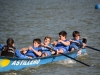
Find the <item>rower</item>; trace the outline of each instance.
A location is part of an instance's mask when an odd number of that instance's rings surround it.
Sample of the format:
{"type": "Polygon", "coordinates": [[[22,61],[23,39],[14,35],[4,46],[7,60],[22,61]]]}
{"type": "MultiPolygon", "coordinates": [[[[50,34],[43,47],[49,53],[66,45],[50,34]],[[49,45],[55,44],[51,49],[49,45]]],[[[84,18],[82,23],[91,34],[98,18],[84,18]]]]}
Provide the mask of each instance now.
{"type": "Polygon", "coordinates": [[[77,50],[81,48],[84,48],[86,45],[86,43],[82,42],[82,40],[80,38],[80,32],[79,31],[75,31],[72,33],[73,39],[70,40],[70,44],[71,42],[70,47],[71,52],[72,51],[77,50]]]}
{"type": "Polygon", "coordinates": [[[59,32],[59,39],[53,42],[54,47],[55,45],[54,50],[58,51],[57,52],[57,54],[63,53],[67,53],[68,52],[70,43],[68,39],[67,41],[67,32],[66,31],[63,31],[59,32]]]}
{"type": "Polygon", "coordinates": [[[16,49],[14,46],[14,40],[12,38],[8,38],[6,42],[7,44],[8,45],[4,45],[2,48],[1,56],[3,56],[14,57],[15,53],[15,49],[16,49]]]}

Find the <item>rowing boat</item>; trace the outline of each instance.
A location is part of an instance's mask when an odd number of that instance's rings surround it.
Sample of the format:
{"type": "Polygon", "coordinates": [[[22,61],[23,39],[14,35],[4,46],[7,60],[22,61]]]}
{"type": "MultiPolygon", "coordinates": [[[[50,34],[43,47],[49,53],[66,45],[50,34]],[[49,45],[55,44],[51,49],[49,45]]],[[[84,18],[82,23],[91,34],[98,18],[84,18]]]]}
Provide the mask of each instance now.
{"type": "MultiPolygon", "coordinates": [[[[64,55],[61,54],[59,55],[54,55],[47,57],[42,57],[30,59],[23,59],[15,57],[11,58],[12,57],[7,57],[1,56],[0,59],[0,72],[4,72],[12,70],[19,70],[25,68],[36,66],[37,66],[49,63],[55,62],[66,59],[70,59],[69,58],[65,56],[66,55],[70,56],[71,57],[76,59],[78,55],[77,54],[79,50],[76,50],[72,52],[69,52],[64,55]]],[[[82,54],[86,53],[86,49],[81,49],[81,54],[82,54]]]]}

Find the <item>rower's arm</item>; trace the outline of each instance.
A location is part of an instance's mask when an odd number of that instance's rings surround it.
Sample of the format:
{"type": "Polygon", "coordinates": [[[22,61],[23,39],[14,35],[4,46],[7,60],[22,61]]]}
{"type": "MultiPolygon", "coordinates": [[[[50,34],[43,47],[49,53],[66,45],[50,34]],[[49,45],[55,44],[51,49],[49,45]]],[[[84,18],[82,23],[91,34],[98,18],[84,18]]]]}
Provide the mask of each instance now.
{"type": "Polygon", "coordinates": [[[69,41],[63,42],[65,41],[61,41],[64,45],[69,46],[70,44],[70,42],[69,41]]]}
{"type": "Polygon", "coordinates": [[[20,50],[16,49],[15,52],[15,56],[19,58],[28,58],[28,56],[21,54],[20,50]]]}
{"type": "Polygon", "coordinates": [[[37,51],[33,49],[32,49],[35,54],[39,56],[41,56],[42,52],[41,51],[37,51]]]}

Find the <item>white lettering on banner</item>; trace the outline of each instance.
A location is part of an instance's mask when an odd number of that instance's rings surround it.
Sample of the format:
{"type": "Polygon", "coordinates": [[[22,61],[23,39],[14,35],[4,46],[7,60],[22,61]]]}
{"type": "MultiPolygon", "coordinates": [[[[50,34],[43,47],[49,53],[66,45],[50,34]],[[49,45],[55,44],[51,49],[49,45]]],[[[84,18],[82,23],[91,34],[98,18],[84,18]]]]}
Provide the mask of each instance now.
{"type": "Polygon", "coordinates": [[[40,61],[40,59],[36,59],[38,60],[17,60],[13,61],[11,65],[29,65],[38,64],[40,61]]]}

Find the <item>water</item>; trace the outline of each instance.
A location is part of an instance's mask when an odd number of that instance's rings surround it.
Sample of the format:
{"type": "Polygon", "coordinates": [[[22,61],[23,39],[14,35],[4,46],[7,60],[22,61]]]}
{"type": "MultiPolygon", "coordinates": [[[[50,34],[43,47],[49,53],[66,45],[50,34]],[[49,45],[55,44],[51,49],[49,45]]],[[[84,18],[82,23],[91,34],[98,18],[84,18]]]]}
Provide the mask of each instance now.
{"type": "MultiPolygon", "coordinates": [[[[80,31],[81,35],[81,37],[87,37],[88,41],[88,45],[96,48],[100,49],[100,10],[98,10],[94,9],[96,4],[100,2],[100,0],[0,0],[0,43],[2,44],[6,44],[6,39],[10,37],[14,39],[15,43],[15,46],[18,48],[27,47],[32,44],[33,39],[38,37],[39,38],[43,41],[44,37],[48,35],[49,35],[52,37],[52,41],[56,40],[58,37],[58,33],[63,30],[65,30],[68,34],[67,38],[70,39],[72,38],[72,33],[75,29],[76,30],[80,31]]],[[[87,67],[77,62],[74,64],[60,64],[56,63],[44,65],[38,67],[25,69],[24,70],[16,71],[12,71],[5,73],[0,73],[0,75],[100,75],[100,56],[99,52],[87,48],[87,50],[88,56],[80,59],[80,60],[85,62],[91,65],[97,65],[94,67],[87,67]]]]}

